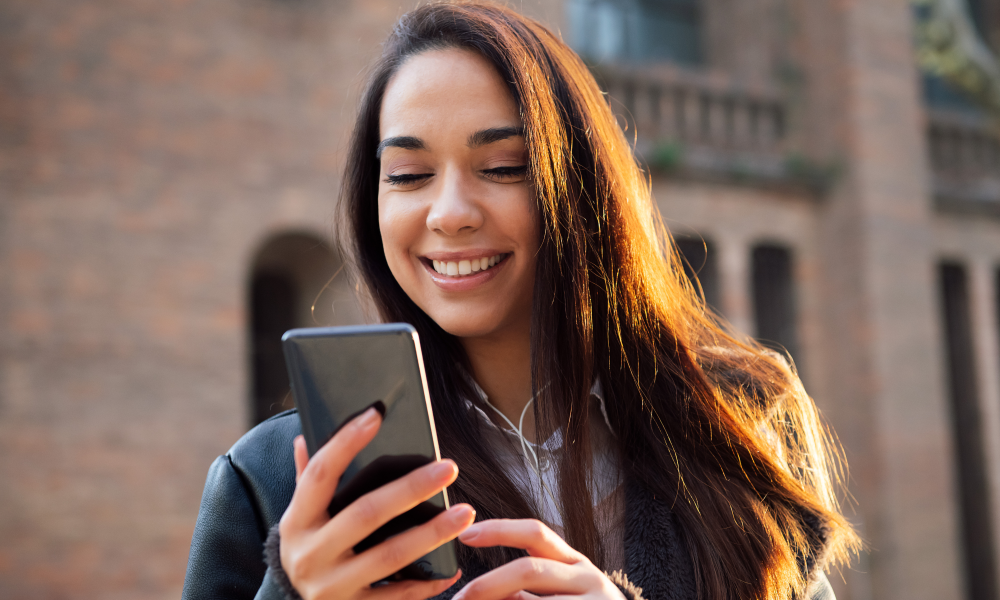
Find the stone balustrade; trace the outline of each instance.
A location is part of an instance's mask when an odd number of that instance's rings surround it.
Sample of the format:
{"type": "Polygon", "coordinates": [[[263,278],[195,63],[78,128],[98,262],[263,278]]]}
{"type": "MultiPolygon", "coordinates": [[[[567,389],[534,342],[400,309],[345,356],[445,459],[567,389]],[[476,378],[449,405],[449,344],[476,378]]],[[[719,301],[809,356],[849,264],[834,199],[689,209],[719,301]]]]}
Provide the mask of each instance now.
{"type": "Polygon", "coordinates": [[[814,163],[795,151],[790,141],[786,102],[779,90],[763,85],[742,84],[721,73],[683,70],[669,65],[641,66],[602,65],[593,69],[597,79],[607,93],[612,110],[619,118],[642,161],[654,170],[670,172],[680,175],[752,185],[791,187],[822,195],[839,175],[839,165],[814,163]]]}
{"type": "Polygon", "coordinates": [[[646,150],[660,144],[674,142],[689,147],[710,148],[726,152],[781,153],[786,135],[786,111],[783,99],[776,90],[758,86],[736,86],[729,78],[711,73],[685,71],[667,66],[645,67],[608,66],[595,68],[595,73],[609,95],[614,112],[626,120],[630,137],[637,131],[637,149],[646,150]]]}
{"type": "Polygon", "coordinates": [[[927,132],[935,195],[939,205],[956,206],[971,208],[977,205],[1000,207],[1000,124],[984,116],[939,110],[929,110],[927,117],[927,132]]]}

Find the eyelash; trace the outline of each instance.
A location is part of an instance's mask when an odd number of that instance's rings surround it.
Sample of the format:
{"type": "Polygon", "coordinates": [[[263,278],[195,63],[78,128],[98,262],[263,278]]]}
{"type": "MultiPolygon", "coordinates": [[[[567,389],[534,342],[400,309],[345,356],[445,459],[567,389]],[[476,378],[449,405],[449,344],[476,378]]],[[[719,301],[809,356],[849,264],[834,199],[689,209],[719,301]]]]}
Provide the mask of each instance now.
{"type": "Polygon", "coordinates": [[[416,182],[431,176],[429,174],[403,174],[399,175],[388,175],[385,182],[391,185],[403,185],[416,182]]]}
{"type": "MultiPolygon", "coordinates": [[[[498,167],[481,171],[487,178],[497,181],[515,177],[523,177],[527,172],[527,165],[513,166],[498,167]]],[[[395,186],[410,184],[418,182],[431,176],[433,174],[402,174],[400,175],[388,175],[384,181],[389,184],[395,186]]]]}
{"type": "Polygon", "coordinates": [[[527,172],[527,165],[522,165],[520,166],[511,166],[499,167],[482,171],[488,178],[501,180],[506,178],[519,177],[525,176],[527,172]]]}

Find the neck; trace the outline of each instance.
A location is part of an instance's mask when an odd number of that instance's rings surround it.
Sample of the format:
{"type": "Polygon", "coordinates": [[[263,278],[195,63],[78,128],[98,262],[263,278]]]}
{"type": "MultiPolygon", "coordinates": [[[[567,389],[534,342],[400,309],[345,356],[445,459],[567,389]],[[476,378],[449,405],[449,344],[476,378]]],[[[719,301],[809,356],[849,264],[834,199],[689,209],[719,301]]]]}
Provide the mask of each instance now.
{"type": "MultiPolygon", "coordinates": [[[[490,403],[506,416],[511,422],[517,425],[525,407],[532,396],[531,376],[530,340],[528,330],[513,335],[493,336],[486,338],[463,338],[462,342],[471,363],[474,378],[485,393],[490,403]]],[[[529,408],[524,415],[522,433],[526,439],[533,442],[535,438],[533,410],[529,408]]],[[[487,414],[499,426],[505,428],[510,427],[492,411],[486,410],[487,414]]]]}

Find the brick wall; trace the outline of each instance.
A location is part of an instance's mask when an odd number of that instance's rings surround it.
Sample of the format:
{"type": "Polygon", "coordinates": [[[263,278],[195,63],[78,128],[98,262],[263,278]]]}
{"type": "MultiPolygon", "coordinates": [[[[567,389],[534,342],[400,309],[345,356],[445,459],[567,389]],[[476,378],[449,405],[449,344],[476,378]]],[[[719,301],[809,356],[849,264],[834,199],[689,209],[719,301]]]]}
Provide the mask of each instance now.
{"type": "MultiPolygon", "coordinates": [[[[0,349],[0,598],[177,598],[206,468],[245,431],[248,420],[246,297],[251,266],[266,239],[286,231],[329,239],[344,145],[363,71],[394,21],[410,4],[377,0],[109,0],[96,4],[55,0],[6,0],[0,8],[0,349]]],[[[773,79],[790,97],[792,140],[808,156],[840,162],[845,169],[828,197],[735,184],[654,176],[654,193],[671,228],[712,238],[718,251],[723,310],[738,328],[752,332],[747,250],[760,241],[778,241],[794,249],[805,381],[846,445],[859,509],[853,514],[872,549],[843,580],[833,577],[840,598],[957,598],[962,596],[932,273],[937,255],[965,256],[975,263],[976,314],[990,315],[990,277],[1000,260],[1000,222],[933,213],[905,3],[886,1],[755,0],[731,14],[723,0],[706,0],[710,67],[751,80],[773,79]]],[[[521,8],[559,27],[566,26],[560,1],[536,1],[521,8]]],[[[984,366],[983,385],[992,415],[1000,414],[996,371],[984,366]]],[[[996,339],[983,334],[977,342],[988,358],[998,355],[996,339]]],[[[993,465],[1000,463],[1000,430],[990,436],[993,465]]]]}
{"type": "Polygon", "coordinates": [[[3,125],[2,252],[4,279],[0,328],[0,540],[0,596],[22,598],[177,597],[207,466],[245,431],[247,421],[245,323],[246,280],[255,251],[273,231],[298,230],[329,236],[346,124],[351,119],[360,73],[401,9],[389,2],[107,2],[99,4],[42,0],[4,3],[0,11],[4,87],[0,111],[3,125]]]}

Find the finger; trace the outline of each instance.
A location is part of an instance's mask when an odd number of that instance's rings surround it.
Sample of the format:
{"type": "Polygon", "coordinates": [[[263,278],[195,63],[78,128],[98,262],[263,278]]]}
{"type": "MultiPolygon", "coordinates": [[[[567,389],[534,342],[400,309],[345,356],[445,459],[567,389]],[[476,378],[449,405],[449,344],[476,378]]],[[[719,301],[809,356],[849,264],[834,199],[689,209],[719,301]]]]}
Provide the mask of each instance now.
{"type": "Polygon", "coordinates": [[[450,579],[426,581],[406,581],[372,588],[365,596],[371,600],[418,600],[422,600],[439,595],[456,583],[461,576],[460,570],[450,579]]]}
{"type": "Polygon", "coordinates": [[[293,441],[293,452],[296,471],[296,482],[297,484],[309,460],[308,453],[303,435],[298,435],[293,441]]]}
{"type": "Polygon", "coordinates": [[[309,459],[301,474],[291,501],[282,518],[282,536],[286,536],[286,531],[316,527],[329,520],[327,508],[332,498],[339,480],[343,473],[359,451],[367,445],[376,434],[381,420],[379,413],[372,407],[342,428],[309,459]]]}
{"type": "Polygon", "coordinates": [[[423,466],[360,497],[339,513],[324,527],[324,535],[333,536],[352,547],[364,539],[384,524],[437,494],[457,478],[458,468],[450,458],[423,466]]]}
{"type": "Polygon", "coordinates": [[[542,522],[532,519],[488,519],[475,524],[466,530],[459,538],[462,543],[475,547],[504,546],[526,550],[531,556],[545,558],[566,563],[576,563],[587,558],[574,549],[542,522]]]}
{"type": "Polygon", "coordinates": [[[502,600],[523,591],[527,591],[537,595],[581,595],[593,590],[601,589],[603,585],[597,570],[543,558],[525,557],[510,562],[479,577],[469,583],[455,596],[453,600],[464,600],[468,598],[479,600],[502,600]]]}
{"type": "Polygon", "coordinates": [[[475,510],[469,504],[459,504],[440,514],[426,523],[410,529],[379,544],[352,558],[350,566],[351,571],[358,574],[359,583],[370,583],[391,575],[447,542],[455,538],[475,520],[475,510]]]}
{"type": "MultiPolygon", "coordinates": [[[[452,578],[437,580],[409,580],[397,582],[385,583],[372,587],[367,584],[354,588],[360,591],[352,597],[368,600],[396,600],[409,598],[422,600],[436,596],[455,584],[463,573],[459,570],[452,578]]],[[[340,598],[345,597],[345,578],[335,573],[327,573],[325,580],[311,587],[307,593],[309,598],[340,598]]]]}

